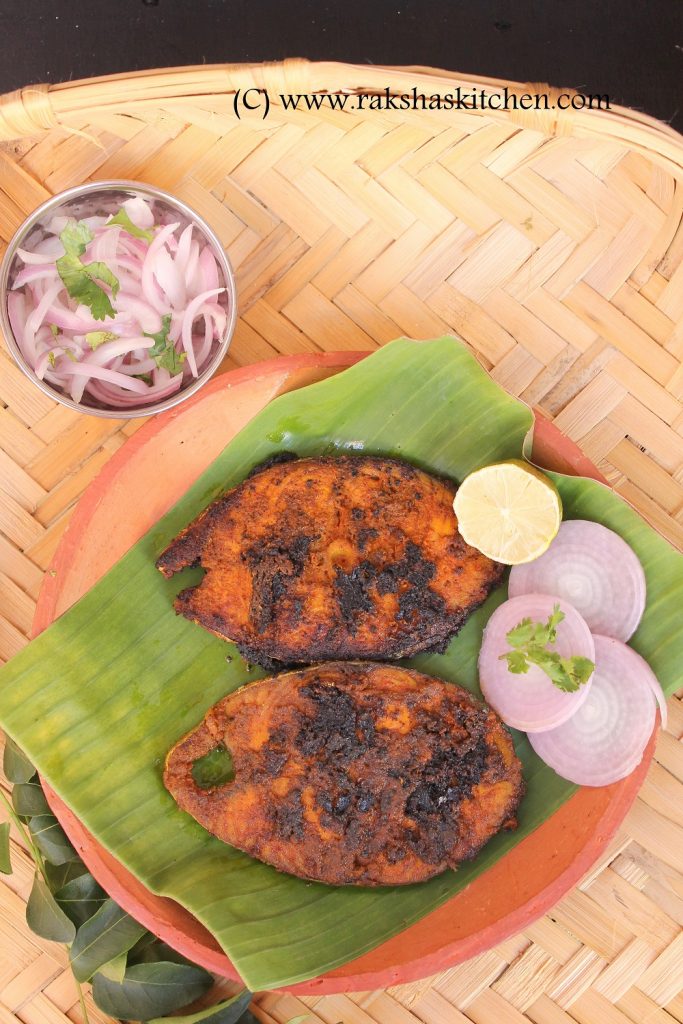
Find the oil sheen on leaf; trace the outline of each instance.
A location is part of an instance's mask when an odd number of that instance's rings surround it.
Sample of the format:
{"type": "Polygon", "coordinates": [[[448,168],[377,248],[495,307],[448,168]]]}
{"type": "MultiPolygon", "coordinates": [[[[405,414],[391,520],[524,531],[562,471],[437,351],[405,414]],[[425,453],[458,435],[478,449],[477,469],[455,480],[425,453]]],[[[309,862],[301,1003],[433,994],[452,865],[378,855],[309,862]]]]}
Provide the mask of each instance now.
{"type": "Polygon", "coordinates": [[[200,788],[207,789],[227,783],[234,778],[234,767],[232,758],[229,751],[222,744],[195,761],[192,767],[192,776],[195,782],[200,788]]]}

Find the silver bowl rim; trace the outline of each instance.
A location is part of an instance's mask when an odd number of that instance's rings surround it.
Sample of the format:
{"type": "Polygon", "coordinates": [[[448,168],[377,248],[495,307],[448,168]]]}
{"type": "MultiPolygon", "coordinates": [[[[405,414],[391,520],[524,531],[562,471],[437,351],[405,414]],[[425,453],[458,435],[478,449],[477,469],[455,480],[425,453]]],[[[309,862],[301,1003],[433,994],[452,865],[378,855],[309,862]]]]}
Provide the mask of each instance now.
{"type": "Polygon", "coordinates": [[[234,272],[228,256],[214,231],[192,207],[164,190],[143,182],[120,179],[106,179],[72,187],[56,194],[38,206],[22,223],[11,237],[0,267],[0,323],[8,349],[19,369],[47,396],[63,405],[83,414],[113,419],[133,419],[153,415],[171,409],[196,393],[215,373],[226,354],[232,340],[237,320],[237,290],[234,272]],[[141,407],[118,409],[97,408],[76,402],[37,377],[25,360],[10,325],[7,304],[9,272],[16,255],[16,250],[29,232],[45,215],[69,200],[102,190],[139,192],[163,201],[183,214],[203,232],[211,244],[220,263],[225,278],[228,295],[228,317],[223,338],[210,361],[195,380],[185,388],[155,404],[141,407]]]}

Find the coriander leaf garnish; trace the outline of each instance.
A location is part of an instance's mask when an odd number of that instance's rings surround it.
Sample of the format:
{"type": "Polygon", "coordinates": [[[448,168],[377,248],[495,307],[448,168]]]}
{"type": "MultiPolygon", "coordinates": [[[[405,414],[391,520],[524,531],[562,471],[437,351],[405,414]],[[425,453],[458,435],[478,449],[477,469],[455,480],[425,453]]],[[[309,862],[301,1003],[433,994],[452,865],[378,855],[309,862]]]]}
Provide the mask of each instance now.
{"type": "Polygon", "coordinates": [[[557,626],[565,617],[558,604],[555,604],[547,623],[534,622],[529,618],[522,619],[519,624],[506,634],[507,641],[513,648],[522,648],[530,644],[545,646],[556,641],[557,626]]]}
{"type": "Polygon", "coordinates": [[[87,225],[83,222],[74,220],[69,222],[59,236],[66,253],[56,261],[56,267],[69,295],[80,303],[89,307],[94,319],[101,320],[108,316],[115,317],[115,312],[108,295],[96,282],[100,281],[110,286],[114,297],[119,291],[119,281],[107,265],[99,261],[83,264],[81,258],[93,236],[87,225]]]}
{"type": "Polygon", "coordinates": [[[169,370],[172,375],[178,374],[182,370],[182,365],[186,358],[186,353],[178,353],[173,343],[168,336],[171,323],[171,314],[162,316],[162,330],[156,333],[143,332],[144,336],[154,339],[155,343],[149,351],[149,355],[155,359],[158,367],[169,370]]]}
{"type": "Polygon", "coordinates": [[[528,670],[528,663],[525,654],[519,650],[515,650],[507,653],[504,657],[506,657],[508,662],[508,670],[514,674],[525,674],[528,670]]]}
{"type": "Polygon", "coordinates": [[[106,341],[117,340],[117,335],[111,332],[105,331],[86,332],[85,337],[86,342],[93,351],[106,341]]]}
{"type": "Polygon", "coordinates": [[[128,233],[135,237],[145,240],[150,243],[153,241],[154,235],[152,231],[143,229],[134,224],[123,207],[118,213],[107,221],[106,226],[119,225],[123,227],[128,233]]]}
{"type": "Polygon", "coordinates": [[[506,640],[513,650],[499,656],[499,660],[507,660],[509,671],[514,674],[526,674],[532,664],[540,668],[559,689],[568,692],[575,691],[590,678],[595,668],[594,662],[584,656],[574,656],[564,659],[558,652],[548,650],[547,645],[555,642],[557,637],[557,626],[566,617],[557,603],[546,623],[534,622],[529,618],[525,618],[506,634],[506,640]]]}

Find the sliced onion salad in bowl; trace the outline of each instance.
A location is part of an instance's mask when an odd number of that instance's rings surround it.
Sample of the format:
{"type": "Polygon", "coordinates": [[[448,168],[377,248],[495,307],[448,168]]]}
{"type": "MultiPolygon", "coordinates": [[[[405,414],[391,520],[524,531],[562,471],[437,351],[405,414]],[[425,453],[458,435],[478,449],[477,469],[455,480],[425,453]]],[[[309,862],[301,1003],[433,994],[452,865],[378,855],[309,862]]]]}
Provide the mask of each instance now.
{"type": "Polygon", "coordinates": [[[236,319],[236,295],[233,271],[222,246],[210,227],[184,203],[151,186],[126,182],[97,182],[56,195],[32,214],[11,241],[0,272],[0,318],[11,351],[22,370],[46,392],[66,405],[98,415],[128,417],[160,411],[195,392],[217,369],[230,343],[236,319]]]}

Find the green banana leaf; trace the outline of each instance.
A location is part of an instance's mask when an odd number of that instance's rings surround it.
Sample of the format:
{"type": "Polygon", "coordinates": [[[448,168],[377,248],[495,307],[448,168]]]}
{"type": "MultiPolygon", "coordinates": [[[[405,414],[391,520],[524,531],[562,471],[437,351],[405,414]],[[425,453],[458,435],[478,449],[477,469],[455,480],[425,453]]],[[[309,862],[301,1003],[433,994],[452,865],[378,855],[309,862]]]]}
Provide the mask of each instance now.
{"type": "MultiPolygon", "coordinates": [[[[419,886],[365,890],[312,884],[279,873],[215,839],[178,808],[163,787],[161,773],[165,752],[223,695],[256,676],[234,648],[173,613],[172,596],[193,581],[192,571],[167,582],[154,567],[155,559],[173,536],[219,493],[241,481],[253,466],[284,448],[302,455],[358,451],[402,457],[431,471],[459,479],[480,465],[519,455],[533,420],[529,409],[496,386],[462,345],[445,337],[425,344],[400,339],[335,377],[278,398],[248,424],[169,513],[135,545],[91,591],[0,671],[0,723],[98,840],[153,891],[173,898],[191,911],[214,934],[251,990],[264,990],[308,979],[361,955],[431,911],[468,884],[549,817],[576,790],[535,757],[522,733],[515,736],[528,787],[516,832],[497,835],[474,861],[419,886]]],[[[679,685],[683,641],[676,622],[683,597],[683,559],[608,488],[587,480],[557,477],[567,516],[595,519],[617,530],[635,548],[645,567],[649,586],[647,611],[633,644],[651,663],[668,691],[679,685]]],[[[506,594],[503,586],[472,616],[444,655],[418,656],[409,664],[477,691],[476,662],[483,625],[506,594]]]]}

